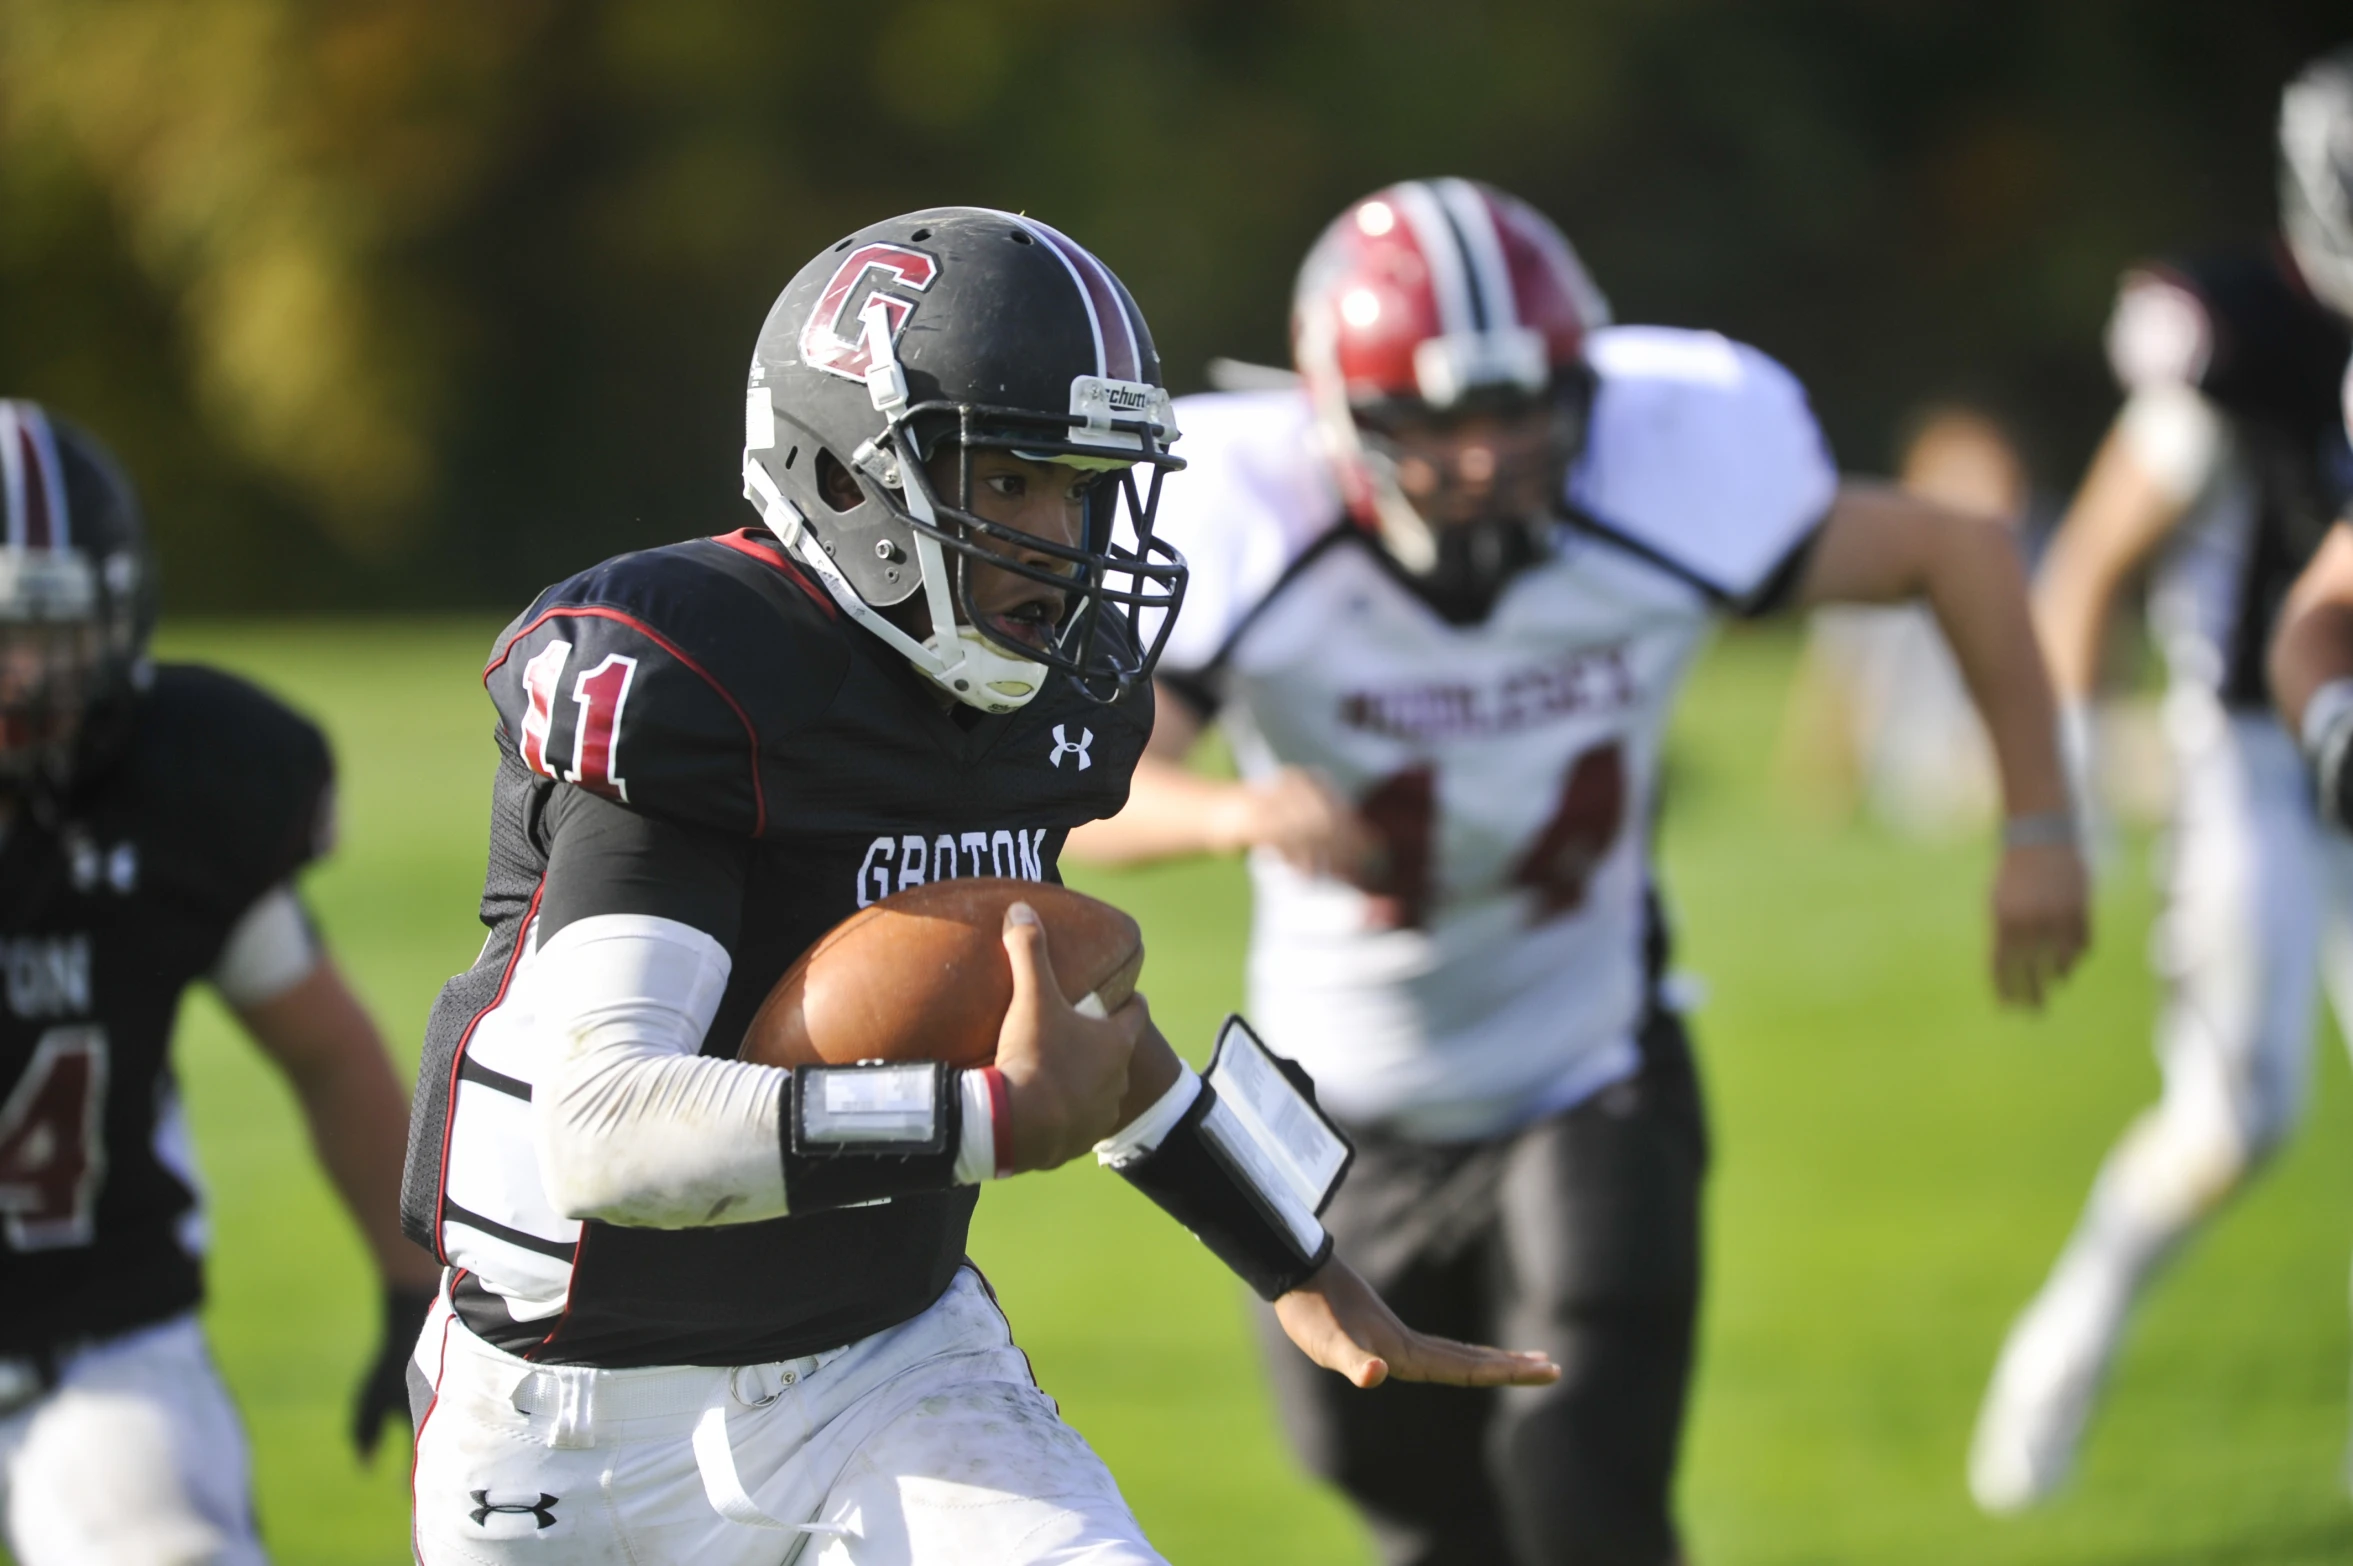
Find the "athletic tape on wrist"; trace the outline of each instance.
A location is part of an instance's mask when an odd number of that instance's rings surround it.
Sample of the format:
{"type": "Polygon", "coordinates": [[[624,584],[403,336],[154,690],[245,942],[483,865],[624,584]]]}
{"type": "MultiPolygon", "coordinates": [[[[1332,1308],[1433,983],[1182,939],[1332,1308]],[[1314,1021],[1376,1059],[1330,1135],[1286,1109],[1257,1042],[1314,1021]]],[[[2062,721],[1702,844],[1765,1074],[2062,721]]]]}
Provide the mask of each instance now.
{"type": "Polygon", "coordinates": [[[1261,1296],[1271,1301],[1303,1283],[1331,1254],[1333,1242],[1316,1217],[1336,1189],[1353,1154],[1345,1139],[1316,1108],[1303,1072],[1265,1050],[1238,1017],[1228,1021],[1206,1080],[1189,1072],[1138,1121],[1098,1146],[1098,1156],[1185,1226],[1261,1296]],[[1155,1137],[1146,1123],[1165,1123],[1155,1137]]]}
{"type": "Polygon", "coordinates": [[[939,1062],[794,1067],[782,1116],[787,1207],[795,1213],[881,1202],[902,1195],[944,1190],[955,1184],[961,1145],[963,1096],[956,1071],[939,1062]]]}

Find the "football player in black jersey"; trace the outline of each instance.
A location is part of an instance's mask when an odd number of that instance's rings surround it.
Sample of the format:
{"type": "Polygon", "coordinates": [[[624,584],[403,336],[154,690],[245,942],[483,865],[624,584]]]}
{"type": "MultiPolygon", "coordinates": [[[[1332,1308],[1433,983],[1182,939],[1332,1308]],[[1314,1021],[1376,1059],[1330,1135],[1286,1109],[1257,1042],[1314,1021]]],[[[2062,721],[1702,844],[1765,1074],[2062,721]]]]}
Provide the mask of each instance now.
{"type": "Polygon", "coordinates": [[[292,888],[295,874],[328,847],[332,764],[322,735],[260,690],[216,670],[146,661],[154,598],[136,497],[98,442],[27,401],[0,403],[0,907],[0,1496],[8,1548],[23,1566],[260,1561],[239,1422],[208,1358],[194,1315],[202,1293],[203,1216],[168,1043],[186,988],[208,980],[293,1087],[322,1162],[363,1230],[386,1281],[385,1348],[362,1386],[352,1434],[367,1455],[386,1416],[402,1416],[405,1355],[430,1300],[431,1265],[400,1237],[397,1198],[404,1119],[400,1089],[377,1032],[329,958],[292,888]]]}
{"type": "Polygon", "coordinates": [[[783,290],[760,333],[748,381],[743,480],[764,525],[616,558],[548,589],[499,637],[485,677],[501,722],[482,958],[447,988],[428,1028],[403,1206],[410,1233],[448,1264],[447,1286],[417,1346],[416,1546],[421,1561],[744,1562],[1157,1561],[1103,1467],[1040,1391],[963,1247],[979,1183],[1095,1150],[1271,1299],[1304,1349],[1367,1385],[1387,1374],[1483,1384],[1549,1379],[1550,1363],[1410,1334],[1338,1259],[1313,1215],[1285,1206],[1220,1095],[1174,1057],[1136,1000],[1106,1018],[1063,1003],[1034,916],[1006,927],[1017,992],[990,1069],[908,1065],[782,1070],[732,1059],[752,1013],[793,960],[834,923],[892,892],[950,877],[1054,878],[1067,831],[1118,809],[1153,719],[1149,670],[1186,573],[1151,527],[1175,429],[1148,330],[1127,291],[1097,258],[1037,220],[957,207],[873,223],[820,254],[783,290]]]}
{"type": "MultiPolygon", "coordinates": [[[[2353,51],[2318,60],[2284,94],[2280,126],[2284,245],[2143,268],[2128,274],[2109,329],[2108,352],[2128,397],[2044,559],[2037,609],[2058,688],[2081,719],[2112,597],[2144,559],[2154,561],[2150,616],[2170,669],[2166,714],[2178,785],[2159,967],[2171,991],[2157,1030],[2164,1093],[2116,1145],[2050,1278],[2013,1327],[1989,1387],[1971,1455],[1971,1490],[1988,1511],[2013,1511],[2045,1499],[2064,1479],[2136,1296],[2151,1273],[2289,1133],[2304,1100],[2324,923],[2353,915],[2353,846],[2319,831],[2293,737],[2270,708],[2264,657],[2287,592],[2353,494],[2353,458],[2340,408],[2352,301],[2353,51]]],[[[2328,974],[2340,1008],[2353,994],[2353,972],[2328,974]]]]}
{"type": "MultiPolygon", "coordinates": [[[[2353,527],[2350,515],[2341,519],[2293,589],[2269,659],[2273,690],[2283,715],[2303,742],[2322,819],[2342,832],[2353,827],[2353,674],[2353,527]]],[[[2283,204],[2291,247],[2314,292],[2341,315],[2353,320],[2353,49],[2318,63],[2291,89],[2283,109],[2283,204]]],[[[2349,439],[2353,439],[2353,363],[2348,363],[2343,391],[2343,410],[2349,439]]]]}

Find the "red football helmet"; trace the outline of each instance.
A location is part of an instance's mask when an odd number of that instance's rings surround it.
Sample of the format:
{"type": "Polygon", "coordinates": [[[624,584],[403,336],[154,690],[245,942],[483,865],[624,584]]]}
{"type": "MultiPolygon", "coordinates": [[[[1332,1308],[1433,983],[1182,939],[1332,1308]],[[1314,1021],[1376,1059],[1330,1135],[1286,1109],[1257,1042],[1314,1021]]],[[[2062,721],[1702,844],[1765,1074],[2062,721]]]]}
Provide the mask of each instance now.
{"type": "MultiPolygon", "coordinates": [[[[1353,204],[1324,231],[1302,266],[1294,295],[1293,342],[1296,363],[1311,393],[1349,506],[1409,572],[1425,577],[1442,568],[1443,540],[1396,483],[1396,454],[1387,436],[1402,421],[1438,421],[1484,409],[1512,413],[1549,404],[1558,414],[1548,456],[1555,475],[1563,474],[1582,442],[1591,381],[1582,356],[1587,334],[1609,322],[1609,307],[1560,231],[1532,207],[1492,187],[1458,178],[1394,184],[1353,204]]],[[[1546,519],[1498,518],[1523,533],[1546,519]]]]}

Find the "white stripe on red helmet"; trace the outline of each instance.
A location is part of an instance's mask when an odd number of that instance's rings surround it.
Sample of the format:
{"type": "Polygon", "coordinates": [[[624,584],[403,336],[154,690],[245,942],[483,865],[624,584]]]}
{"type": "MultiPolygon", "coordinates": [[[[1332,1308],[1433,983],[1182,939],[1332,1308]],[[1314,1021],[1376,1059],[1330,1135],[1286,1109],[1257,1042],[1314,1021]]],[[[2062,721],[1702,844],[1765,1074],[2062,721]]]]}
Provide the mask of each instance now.
{"type": "Polygon", "coordinates": [[[1483,308],[1483,326],[1490,331],[1513,330],[1521,325],[1518,303],[1498,228],[1496,211],[1486,192],[1465,179],[1451,178],[1430,182],[1452,223],[1454,236],[1464,252],[1483,308]]]}

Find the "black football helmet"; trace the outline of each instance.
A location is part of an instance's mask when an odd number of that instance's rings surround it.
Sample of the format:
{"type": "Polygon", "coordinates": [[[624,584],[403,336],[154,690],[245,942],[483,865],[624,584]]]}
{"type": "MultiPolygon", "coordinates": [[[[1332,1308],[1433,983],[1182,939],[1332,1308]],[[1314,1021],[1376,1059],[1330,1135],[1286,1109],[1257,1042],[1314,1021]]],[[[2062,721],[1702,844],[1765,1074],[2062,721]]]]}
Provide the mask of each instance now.
{"type": "Polygon", "coordinates": [[[105,448],[94,437],[29,401],[0,399],[0,505],[6,528],[0,536],[0,793],[55,792],[116,739],[144,668],[145,646],[155,620],[153,582],[137,494],[105,448]]]}
{"type": "Polygon", "coordinates": [[[2314,61],[2284,89],[2279,124],[2282,227],[2299,272],[2314,295],[2338,313],[2353,318],[2353,46],[2346,46],[2314,61]]]}
{"type": "Polygon", "coordinates": [[[1184,561],[1152,531],[1162,477],[1183,464],[1167,450],[1178,433],[1151,336],[1129,292],[1100,260],[1044,222],[1000,211],[956,207],[928,209],[866,226],[818,255],[783,290],[762,325],[750,371],[743,473],[746,495],[784,546],[820,577],[844,610],[961,702],[998,713],[1025,705],[1053,667],[1077,678],[1101,700],[1149,673],[1183,593],[1184,561]],[[972,510],[968,466],[959,494],[942,494],[926,474],[925,461],[947,448],[996,448],[1100,475],[1087,489],[1085,539],[1070,549],[986,521],[972,510]],[[969,575],[975,561],[1061,589],[1065,611],[1045,650],[992,637],[972,609],[969,575]],[[881,612],[924,593],[933,633],[919,642],[881,612]],[[836,464],[854,480],[860,502],[837,511],[824,472],[836,464]],[[1054,566],[1026,564],[1002,549],[1051,556],[1054,566]]]}

